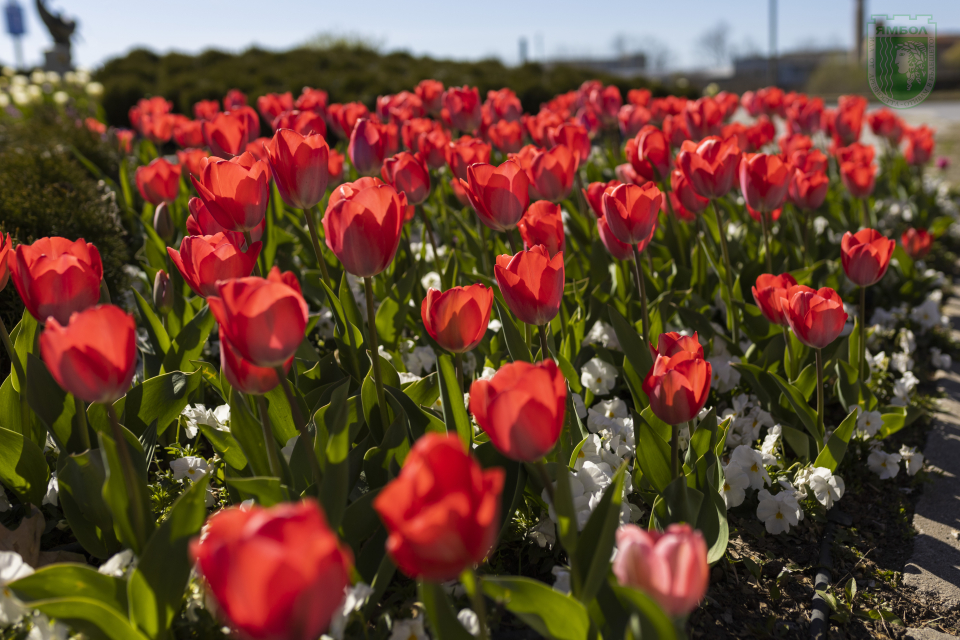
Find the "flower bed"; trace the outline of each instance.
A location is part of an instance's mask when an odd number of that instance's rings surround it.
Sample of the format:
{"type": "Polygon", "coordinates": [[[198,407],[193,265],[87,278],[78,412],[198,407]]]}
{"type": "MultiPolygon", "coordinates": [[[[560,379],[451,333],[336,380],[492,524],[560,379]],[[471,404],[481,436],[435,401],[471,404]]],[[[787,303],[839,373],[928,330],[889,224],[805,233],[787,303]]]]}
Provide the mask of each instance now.
{"type": "Polygon", "coordinates": [[[957,617],[911,595],[897,583],[912,497],[923,483],[922,436],[936,406],[932,375],[958,353],[940,306],[956,267],[957,200],[929,171],[933,134],[847,95],[831,110],[818,99],[773,89],[692,99],[664,98],[589,82],[527,116],[509,88],[487,94],[428,81],[375,104],[329,104],[324,91],[259,96],[255,109],[239,91],[194,106],[194,119],[174,114],[163,98],[143,99],[130,113],[131,131],[76,119],[96,141],[126,154],[113,177],[87,162],[117,199],[125,225],[143,235],[131,294],[102,298],[103,257],[90,242],[56,237],[0,247],[0,284],[13,283],[27,310],[4,342],[14,366],[0,390],[0,468],[9,551],[0,552],[0,577],[7,587],[0,609],[13,632],[119,638],[205,637],[234,632],[252,638],[552,637],[802,636],[833,623],[858,638],[919,621],[957,630],[957,617]],[[877,146],[860,143],[867,120],[877,146]],[[277,131],[260,139],[261,121],[277,131]]]}

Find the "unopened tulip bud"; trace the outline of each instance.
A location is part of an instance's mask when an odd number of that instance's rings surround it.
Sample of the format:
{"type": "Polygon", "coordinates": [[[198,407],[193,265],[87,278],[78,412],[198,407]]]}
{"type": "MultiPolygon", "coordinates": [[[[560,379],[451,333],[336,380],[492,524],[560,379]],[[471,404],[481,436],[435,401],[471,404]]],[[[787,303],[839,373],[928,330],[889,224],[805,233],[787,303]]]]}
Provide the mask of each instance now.
{"type": "Polygon", "coordinates": [[[153,299],[155,308],[162,314],[169,313],[173,306],[173,290],[170,278],[164,270],[159,270],[155,277],[153,292],[153,299]]]}
{"type": "Polygon", "coordinates": [[[168,206],[166,202],[161,202],[156,208],[153,221],[153,225],[155,230],[160,237],[167,241],[172,239],[176,230],[168,206]]]}

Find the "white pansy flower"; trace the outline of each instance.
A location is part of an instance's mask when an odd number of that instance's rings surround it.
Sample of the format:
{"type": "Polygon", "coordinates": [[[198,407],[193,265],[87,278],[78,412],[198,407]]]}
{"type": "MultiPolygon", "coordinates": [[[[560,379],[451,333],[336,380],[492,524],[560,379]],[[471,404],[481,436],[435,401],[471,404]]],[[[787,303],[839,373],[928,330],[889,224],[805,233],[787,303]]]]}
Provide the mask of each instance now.
{"type": "Polygon", "coordinates": [[[908,329],[902,329],[899,334],[897,342],[901,349],[908,354],[912,354],[916,349],[916,339],[914,333],[908,329]]]}
{"type": "MultiPolygon", "coordinates": [[[[573,393],[573,397],[572,398],[574,407],[578,417],[582,420],[587,417],[587,409],[585,405],[584,401],[581,395],[577,393],[573,393]]],[[[489,368],[485,367],[484,370],[484,375],[488,369],[493,370],[489,368]]]]}
{"type": "Polygon", "coordinates": [[[208,409],[204,404],[186,405],[181,414],[186,420],[184,432],[187,439],[192,439],[196,437],[199,430],[198,425],[207,425],[219,430],[229,431],[229,425],[230,414],[229,405],[222,405],[213,410],[208,409]]]}
{"type": "Polygon", "coordinates": [[[401,384],[405,384],[415,382],[421,380],[421,376],[416,375],[408,372],[398,372],[398,374],[401,384]]]}
{"type": "Polygon", "coordinates": [[[479,637],[480,633],[480,625],[478,615],[472,610],[468,608],[463,608],[457,615],[457,619],[467,632],[475,637],[479,637]]]}
{"type": "Polygon", "coordinates": [[[328,634],[336,640],[343,640],[345,630],[350,617],[354,612],[359,611],[363,604],[374,592],[370,586],[362,582],[358,582],[355,586],[348,586],[344,588],[345,595],[343,601],[335,611],[329,627],[328,634]]]}
{"type": "Polygon", "coordinates": [[[782,434],[782,425],[776,424],[769,428],[767,433],[761,446],[761,453],[768,455],[775,456],[777,447],[782,434]]]}
{"type": "Polygon", "coordinates": [[[436,271],[430,271],[421,278],[421,284],[425,290],[434,289],[441,289],[442,286],[441,277],[436,271]]]}
{"type": "MultiPolygon", "coordinates": [[[[830,470],[824,467],[816,467],[803,470],[808,472],[803,477],[804,484],[813,492],[815,499],[828,509],[832,508],[835,501],[840,499],[845,491],[845,485],[842,478],[831,473],[830,470]]],[[[798,473],[798,485],[800,476],[798,473]]]]}
{"type": "Polygon", "coordinates": [[[175,480],[185,480],[183,479],[197,480],[204,476],[209,470],[209,464],[202,458],[194,456],[186,456],[170,462],[170,467],[173,473],[175,480]]]}
{"type": "Polygon", "coordinates": [[[740,373],[731,365],[741,362],[739,358],[726,355],[712,357],[708,359],[712,369],[711,386],[720,393],[726,393],[735,387],[740,382],[740,373]]]}
{"type": "Polygon", "coordinates": [[[231,416],[230,407],[228,404],[224,404],[217,407],[214,411],[214,416],[218,424],[217,428],[224,431],[230,431],[230,422],[231,416]]]}
{"type": "Polygon", "coordinates": [[[502,327],[502,324],[500,320],[493,317],[488,323],[487,330],[496,333],[500,331],[502,327]]]}
{"type": "Polygon", "coordinates": [[[902,445],[899,454],[905,463],[906,471],[909,476],[913,476],[920,471],[924,463],[924,458],[923,454],[917,451],[916,447],[909,447],[906,445],[902,445]]]}
{"type": "Polygon", "coordinates": [[[16,580],[34,574],[33,568],[24,562],[23,558],[15,551],[0,551],[0,601],[0,623],[7,624],[12,624],[16,622],[23,616],[25,609],[19,600],[15,598],[10,589],[6,588],[7,584],[16,580]]]}
{"type": "Polygon", "coordinates": [[[912,321],[920,325],[923,330],[929,330],[935,327],[939,324],[941,316],[939,304],[934,299],[928,298],[920,305],[912,308],[910,312],[910,317],[912,321]]]}
{"type": "Polygon", "coordinates": [[[546,513],[542,513],[540,520],[537,525],[528,532],[529,537],[533,539],[538,544],[540,548],[548,547],[552,549],[556,542],[556,530],[554,522],[550,519],[546,513]]]}
{"type": "Polygon", "coordinates": [[[868,351],[865,355],[866,361],[869,366],[871,371],[886,371],[888,364],[888,359],[884,351],[881,351],[872,356],[868,351]]]}
{"type": "Polygon", "coordinates": [[[765,467],[766,464],[771,464],[776,461],[775,456],[765,455],[760,451],[753,449],[747,445],[739,445],[734,450],[730,458],[731,463],[739,465],[747,476],[750,482],[750,488],[758,490],[771,483],[771,479],[765,467]]]}
{"type": "Polygon", "coordinates": [[[430,640],[424,628],[423,616],[418,618],[402,620],[394,620],[391,634],[388,640],[430,640]]]}
{"type": "Polygon", "coordinates": [[[600,344],[606,348],[620,351],[621,347],[615,332],[612,326],[600,320],[598,320],[584,338],[582,343],[583,347],[592,344],[600,344]]]}
{"type": "Polygon", "coordinates": [[[59,485],[56,472],[52,472],[48,484],[47,490],[42,500],[42,504],[49,504],[54,506],[58,506],[58,501],[59,485]]]}
{"type": "Polygon", "coordinates": [[[131,549],[125,549],[108,558],[97,570],[99,573],[114,577],[123,578],[133,570],[137,564],[137,559],[134,553],[131,549]]]}
{"type": "Polygon", "coordinates": [[[484,366],[479,379],[484,380],[491,380],[495,374],[496,374],[497,370],[491,367],[484,366]]]}
{"type": "Polygon", "coordinates": [[[33,619],[33,624],[30,631],[27,636],[27,640],[67,640],[69,633],[69,628],[63,623],[50,620],[46,615],[38,614],[33,619]]]}
{"type": "Polygon", "coordinates": [[[872,438],[877,434],[882,426],[882,415],[877,411],[863,411],[857,419],[857,431],[863,438],[872,438]]]}
{"type": "Polygon", "coordinates": [[[915,388],[919,383],[919,379],[910,371],[906,371],[901,378],[895,381],[893,391],[894,397],[890,404],[901,406],[905,406],[909,404],[910,396],[915,388]]]}
{"type": "Polygon", "coordinates": [[[606,395],[614,388],[617,376],[617,370],[615,366],[599,358],[594,357],[584,365],[581,371],[581,383],[585,386],[595,395],[606,395]]]}
{"type": "Polygon", "coordinates": [[[867,463],[870,470],[877,474],[881,480],[894,478],[898,473],[900,469],[899,464],[901,460],[901,455],[897,453],[888,454],[877,448],[868,456],[867,463]]]}
{"type": "Polygon", "coordinates": [[[901,373],[905,373],[914,369],[914,360],[908,353],[904,352],[902,353],[896,353],[891,356],[890,363],[893,369],[901,373]]]}
{"type": "Polygon", "coordinates": [[[722,489],[722,495],[727,509],[738,506],[745,500],[745,491],[750,485],[750,480],[739,464],[735,463],[731,463],[723,467],[724,479],[724,483],[722,489]]]}
{"type": "Polygon", "coordinates": [[[763,488],[758,493],[759,502],[756,513],[758,519],[764,522],[767,532],[771,534],[788,533],[791,526],[796,526],[799,522],[802,512],[795,494],[789,491],[782,491],[775,495],[763,488]]]}
{"type": "Polygon", "coordinates": [[[930,347],[930,359],[931,363],[935,368],[943,370],[949,370],[952,366],[952,357],[948,354],[943,353],[938,347],[930,347]]]}

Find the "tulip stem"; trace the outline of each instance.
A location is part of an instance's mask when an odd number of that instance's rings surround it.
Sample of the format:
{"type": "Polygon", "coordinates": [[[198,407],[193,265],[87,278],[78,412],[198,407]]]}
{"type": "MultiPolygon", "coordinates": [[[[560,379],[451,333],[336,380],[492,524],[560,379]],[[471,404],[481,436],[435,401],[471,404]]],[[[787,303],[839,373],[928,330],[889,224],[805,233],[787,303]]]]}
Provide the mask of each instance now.
{"type": "Polygon", "coordinates": [[[112,431],[120,461],[122,474],[130,507],[133,511],[133,526],[136,532],[138,541],[146,542],[146,532],[144,528],[147,516],[143,511],[144,503],[138,499],[136,478],[137,474],[129,449],[129,445],[124,435],[114,408],[112,404],[108,402],[104,404],[110,420],[112,431]]]}
{"type": "Polygon", "coordinates": [[[634,269],[634,273],[638,288],[641,305],[642,325],[642,336],[645,343],[649,345],[649,320],[645,287],[645,282],[640,263],[640,251],[637,245],[633,245],[634,255],[633,265],[634,269]]]}
{"type": "Polygon", "coordinates": [[[541,360],[545,360],[551,356],[550,351],[548,347],[547,334],[547,324],[543,324],[538,326],[538,332],[541,344],[542,356],[541,360]]]}
{"type": "Polygon", "coordinates": [[[769,233],[767,222],[766,213],[760,212],[760,219],[762,231],[767,269],[769,273],[773,273],[772,266],[772,259],[770,250],[769,233]]]}
{"type": "Polygon", "coordinates": [[[81,445],[84,451],[90,450],[91,446],[86,417],[86,408],[83,401],[78,397],[74,395],[75,413],[77,417],[76,428],[79,430],[81,445]]]}
{"type": "Polygon", "coordinates": [[[429,240],[433,253],[433,262],[438,275],[442,278],[443,272],[438,251],[438,246],[435,239],[430,219],[425,209],[421,205],[420,209],[424,224],[424,231],[429,240]]]}
{"type": "Polygon", "coordinates": [[[823,436],[825,432],[824,427],[824,386],[823,363],[822,349],[818,348],[816,352],[817,382],[817,424],[818,430],[821,440],[821,448],[823,436]]]}
{"type": "Polygon", "coordinates": [[[790,371],[787,372],[788,379],[792,382],[794,378],[793,373],[798,364],[796,361],[789,332],[786,326],[782,326],[783,336],[786,344],[786,348],[790,358],[790,371]]]}
{"type": "Polygon", "coordinates": [[[381,428],[380,436],[382,440],[388,426],[388,418],[383,381],[379,352],[378,338],[372,281],[372,277],[364,277],[364,282],[368,315],[368,334],[371,345],[369,351],[372,363],[380,414],[381,428]]]}
{"type": "Polygon", "coordinates": [[[860,291],[859,323],[860,325],[859,330],[860,334],[859,345],[859,380],[861,385],[866,385],[865,370],[865,364],[866,316],[866,287],[861,286],[860,291]]]}
{"type": "Polygon", "coordinates": [[[316,223],[311,209],[305,209],[304,214],[309,230],[317,261],[325,284],[332,289],[332,286],[326,262],[319,239],[316,223]]]}
{"type": "Polygon", "coordinates": [[[721,247],[725,270],[725,278],[730,299],[727,301],[729,306],[728,312],[732,321],[731,330],[734,343],[739,345],[739,322],[738,313],[734,303],[732,269],[727,242],[722,211],[722,208],[715,205],[714,200],[710,200],[710,205],[716,215],[721,247]]]}
{"type": "Polygon", "coordinates": [[[680,474],[679,467],[679,431],[680,425],[671,425],[671,477],[676,478],[680,474]]]}
{"type": "Polygon", "coordinates": [[[307,429],[307,422],[302,413],[289,381],[282,367],[277,367],[276,372],[291,409],[291,412],[300,435],[301,440],[308,450],[308,460],[315,483],[318,490],[321,485],[323,476],[316,453],[314,442],[307,429]]]}
{"type": "Polygon", "coordinates": [[[457,381],[458,389],[461,395],[463,394],[463,354],[461,353],[454,354],[455,373],[457,381]]]}
{"type": "Polygon", "coordinates": [[[472,567],[468,567],[464,572],[461,582],[469,582],[473,589],[469,589],[473,607],[478,619],[479,635],[479,640],[489,640],[489,634],[487,624],[486,605],[482,591],[481,578],[472,567]]]}
{"type": "Polygon", "coordinates": [[[669,225],[674,236],[677,252],[675,258],[682,266],[687,266],[687,259],[683,252],[682,247],[680,228],[677,222],[676,214],[669,193],[666,188],[666,182],[661,182],[659,186],[664,200],[666,201],[668,214],[667,215],[669,225]]]}
{"type": "MultiPolygon", "coordinates": [[[[246,244],[246,249],[245,253],[249,251],[253,243],[252,238],[250,231],[244,231],[243,234],[245,238],[246,244]]],[[[262,273],[260,268],[259,259],[259,255],[258,258],[254,263],[254,275],[257,277],[262,277],[262,273]]]]}
{"type": "Polygon", "coordinates": [[[269,468],[272,476],[279,478],[282,477],[282,468],[280,463],[276,440],[273,434],[268,415],[268,411],[265,399],[262,395],[255,395],[255,400],[259,410],[265,446],[266,448],[269,468]]]}

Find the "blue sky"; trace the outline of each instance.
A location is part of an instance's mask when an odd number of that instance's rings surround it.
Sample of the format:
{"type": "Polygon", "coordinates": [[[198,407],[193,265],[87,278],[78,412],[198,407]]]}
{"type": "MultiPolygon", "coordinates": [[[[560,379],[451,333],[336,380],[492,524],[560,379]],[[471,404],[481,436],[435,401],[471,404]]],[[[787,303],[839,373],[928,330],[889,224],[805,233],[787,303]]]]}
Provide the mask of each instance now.
{"type": "MultiPolygon", "coordinates": [[[[139,45],[158,51],[197,52],[211,47],[238,52],[254,44],[271,49],[286,49],[320,33],[352,34],[380,42],[386,50],[403,49],[419,54],[466,59],[495,56],[509,63],[517,62],[519,38],[528,38],[531,56],[611,56],[615,39],[621,36],[628,49],[650,47],[669,50],[671,67],[688,68],[708,64],[696,44],[703,33],[725,21],[729,42],[737,51],[767,51],[768,0],[586,0],[453,2],[446,0],[358,0],[334,2],[316,0],[47,0],[48,6],[80,19],[80,39],[75,45],[75,60],[89,68],[139,45]]],[[[812,45],[850,47],[853,39],[854,0],[779,0],[779,41],[781,51],[812,45]]],[[[960,3],[955,0],[867,0],[867,13],[932,13],[940,31],[960,32],[960,3]]],[[[50,40],[30,0],[18,0],[26,11],[28,33],[23,41],[27,63],[39,63],[50,40]]],[[[0,61],[7,63],[13,59],[13,43],[4,32],[0,37],[0,61]]]]}

